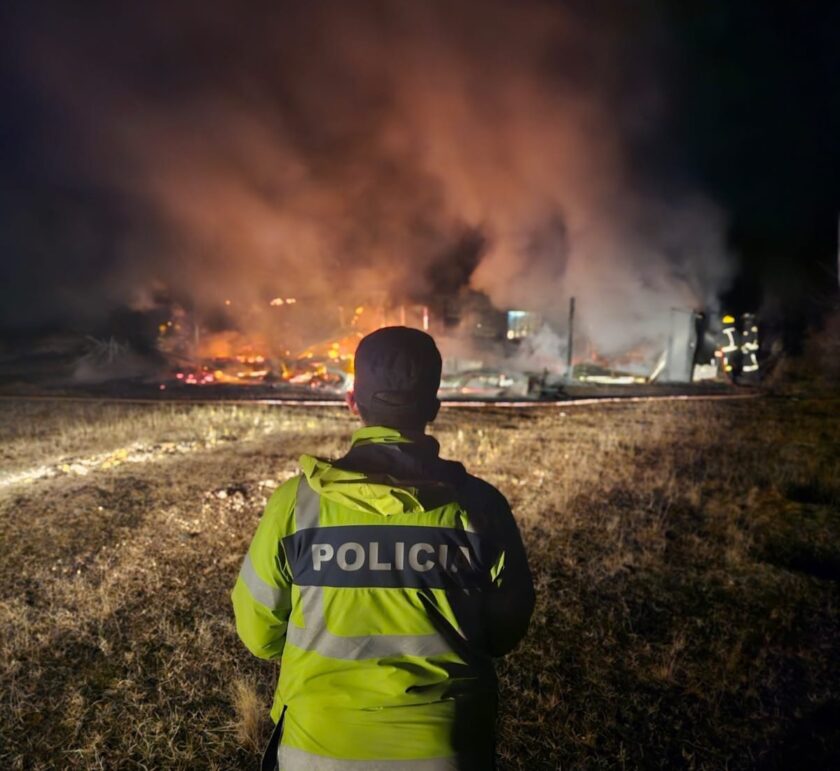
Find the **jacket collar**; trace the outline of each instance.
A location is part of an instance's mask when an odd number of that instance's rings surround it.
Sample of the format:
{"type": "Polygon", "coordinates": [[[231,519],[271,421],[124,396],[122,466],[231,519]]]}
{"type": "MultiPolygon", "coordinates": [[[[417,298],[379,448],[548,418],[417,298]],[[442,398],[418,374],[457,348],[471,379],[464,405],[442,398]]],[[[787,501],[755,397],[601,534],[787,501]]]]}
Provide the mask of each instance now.
{"type": "Polygon", "coordinates": [[[465,468],[459,463],[439,458],[440,446],[437,440],[430,436],[419,432],[409,432],[382,426],[366,426],[353,433],[352,446],[346,455],[333,464],[339,468],[370,473],[386,474],[397,479],[424,480],[459,485],[466,476],[465,468]]]}
{"type": "Polygon", "coordinates": [[[413,445],[412,451],[429,457],[439,457],[440,446],[436,439],[426,434],[419,432],[408,431],[382,426],[365,426],[353,432],[351,448],[355,448],[370,445],[413,445]]]}

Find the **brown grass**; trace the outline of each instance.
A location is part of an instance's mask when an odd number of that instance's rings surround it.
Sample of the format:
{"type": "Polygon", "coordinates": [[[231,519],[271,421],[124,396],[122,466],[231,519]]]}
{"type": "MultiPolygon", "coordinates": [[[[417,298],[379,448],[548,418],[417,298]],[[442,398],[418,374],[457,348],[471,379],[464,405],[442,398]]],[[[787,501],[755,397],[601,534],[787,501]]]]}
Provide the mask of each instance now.
{"type": "Polygon", "coordinates": [[[240,744],[254,753],[259,753],[262,747],[264,737],[263,732],[265,717],[265,706],[262,702],[257,684],[252,680],[239,678],[234,681],[232,687],[232,698],[236,714],[235,731],[237,739],[240,744]]]}
{"type": "MultiPolygon", "coordinates": [[[[509,496],[523,529],[538,585],[538,606],[527,640],[499,666],[502,691],[498,746],[503,768],[785,768],[794,758],[801,767],[822,767],[840,749],[840,655],[840,479],[837,401],[765,399],[745,402],[643,403],[529,411],[444,411],[435,429],[447,456],[461,458],[509,496]]],[[[274,486],[295,472],[299,453],[340,454],[353,427],[345,413],[327,409],[5,402],[0,405],[3,464],[0,473],[0,767],[14,769],[83,768],[251,768],[270,727],[266,717],[277,666],[252,659],[236,640],[227,597],[262,506],[274,486]]]]}

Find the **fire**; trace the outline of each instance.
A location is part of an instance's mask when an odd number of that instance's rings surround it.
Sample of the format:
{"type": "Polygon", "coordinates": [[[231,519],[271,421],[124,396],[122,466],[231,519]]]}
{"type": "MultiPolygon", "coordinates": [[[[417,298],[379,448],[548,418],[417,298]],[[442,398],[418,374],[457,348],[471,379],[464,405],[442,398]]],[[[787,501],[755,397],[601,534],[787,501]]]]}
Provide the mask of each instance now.
{"type": "MultiPolygon", "coordinates": [[[[402,306],[388,307],[374,303],[315,310],[319,317],[311,329],[329,330],[329,320],[334,319],[334,327],[330,336],[297,347],[289,345],[291,340],[305,334],[308,328],[299,311],[290,311],[289,306],[307,306],[298,298],[278,295],[267,301],[267,306],[278,310],[276,320],[263,332],[246,332],[230,329],[211,333],[204,329],[199,319],[180,308],[171,310],[173,320],[159,324],[158,344],[161,351],[178,364],[173,373],[175,384],[202,386],[216,384],[290,386],[341,393],[353,386],[353,356],[361,338],[372,330],[391,324],[403,324],[429,329],[429,309],[425,306],[402,306]]],[[[236,322],[248,327],[248,308],[244,304],[225,301],[225,307],[236,311],[236,322]]]]}
{"type": "Polygon", "coordinates": [[[180,381],[188,385],[206,385],[214,383],[216,380],[215,374],[205,367],[200,367],[195,369],[191,369],[185,372],[181,370],[175,374],[176,380],[180,381]]]}
{"type": "Polygon", "coordinates": [[[226,331],[217,333],[201,335],[195,347],[194,355],[200,360],[233,359],[241,357],[245,359],[265,356],[264,352],[268,349],[267,341],[261,337],[251,335],[247,336],[235,331],[226,331]]]}

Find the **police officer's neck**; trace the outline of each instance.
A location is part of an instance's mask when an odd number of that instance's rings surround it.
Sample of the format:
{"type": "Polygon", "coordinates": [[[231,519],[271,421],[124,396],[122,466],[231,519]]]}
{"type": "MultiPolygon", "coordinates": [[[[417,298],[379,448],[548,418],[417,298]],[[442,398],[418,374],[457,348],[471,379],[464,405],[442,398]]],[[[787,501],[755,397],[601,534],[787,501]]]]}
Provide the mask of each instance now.
{"type": "Polygon", "coordinates": [[[427,432],[428,424],[421,427],[411,427],[413,428],[394,426],[385,426],[384,424],[375,422],[363,422],[364,427],[380,427],[387,428],[391,430],[397,431],[404,437],[413,441],[419,441],[428,436],[427,432]]]}

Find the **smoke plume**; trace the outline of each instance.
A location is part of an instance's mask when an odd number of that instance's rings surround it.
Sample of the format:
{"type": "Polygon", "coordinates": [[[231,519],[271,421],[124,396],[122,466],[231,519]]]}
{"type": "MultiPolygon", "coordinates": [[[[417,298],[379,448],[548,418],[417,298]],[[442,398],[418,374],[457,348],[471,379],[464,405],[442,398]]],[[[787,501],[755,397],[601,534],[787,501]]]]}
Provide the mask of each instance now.
{"type": "MultiPolygon", "coordinates": [[[[47,164],[93,199],[84,207],[96,228],[107,210],[108,242],[97,241],[96,280],[73,286],[74,302],[88,311],[125,304],[140,308],[162,289],[206,312],[228,307],[239,325],[269,333],[275,323],[270,298],[293,296],[322,316],[324,305],[353,304],[378,293],[397,302],[418,300],[465,285],[487,293],[496,307],[533,309],[561,326],[570,295],[577,298],[581,329],[602,352],[614,352],[661,334],[671,307],[700,307],[712,302],[729,278],[722,212],[687,182],[660,129],[667,111],[667,34],[650,14],[631,15],[614,4],[481,1],[242,3],[220,2],[105,4],[44,12],[21,10],[28,31],[18,61],[41,92],[49,115],[42,136],[47,164]]],[[[51,244],[57,264],[86,249],[69,227],[70,244],[51,244]]]]}

